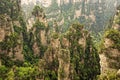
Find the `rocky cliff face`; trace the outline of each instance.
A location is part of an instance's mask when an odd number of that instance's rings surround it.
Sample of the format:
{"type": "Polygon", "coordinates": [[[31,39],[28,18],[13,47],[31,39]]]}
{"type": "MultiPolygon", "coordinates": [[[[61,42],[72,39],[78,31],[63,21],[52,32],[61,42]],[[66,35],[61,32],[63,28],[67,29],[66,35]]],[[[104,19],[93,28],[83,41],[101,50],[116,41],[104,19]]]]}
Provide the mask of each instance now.
{"type": "Polygon", "coordinates": [[[1,5],[2,3],[1,7],[6,7],[6,10],[2,10],[3,13],[1,13],[0,18],[0,30],[1,34],[0,39],[0,44],[1,50],[0,48],[0,53],[5,54],[7,54],[11,57],[15,57],[12,59],[25,60],[23,59],[22,50],[22,37],[21,32],[19,35],[18,32],[17,33],[16,29],[21,28],[20,21],[19,23],[18,17],[20,14],[21,13],[20,8],[20,1],[18,0],[15,1],[11,0],[7,2],[6,0],[5,1],[1,1],[1,5]],[[13,4],[13,6],[10,6],[10,4],[13,4]],[[3,4],[7,4],[8,5],[3,5],[3,4]],[[14,13],[13,11],[14,9],[14,13]]]}
{"type": "Polygon", "coordinates": [[[12,32],[13,28],[12,21],[9,16],[5,15],[1,15],[0,22],[1,27],[0,28],[1,36],[0,37],[0,41],[3,41],[5,38],[5,36],[9,36],[13,31],[12,32]]]}
{"type": "Polygon", "coordinates": [[[120,3],[120,1],[118,0],[108,0],[110,1],[106,0],[102,1],[104,0],[49,0],[41,1],[37,0],[39,1],[28,2],[28,4],[21,4],[24,6],[23,9],[24,10],[26,14],[26,18],[29,19],[31,16],[31,9],[32,9],[35,2],[37,2],[37,4],[35,4],[41,6],[45,8],[45,11],[47,19],[49,25],[52,26],[54,24],[54,20],[57,21],[59,27],[61,32],[65,32],[68,28],[70,25],[70,23],[78,21],[79,22],[85,25],[85,28],[96,33],[99,32],[103,31],[106,27],[106,24],[109,23],[110,18],[114,15],[116,10],[115,7],[117,7],[120,3]],[[48,7],[44,7],[44,5],[46,6],[48,7]]]}
{"type": "Polygon", "coordinates": [[[57,20],[59,27],[60,25],[61,31],[67,30],[70,25],[68,24],[73,22],[76,21],[77,21],[85,25],[85,28],[93,31],[94,32],[99,32],[104,30],[106,23],[108,23],[110,18],[114,15],[115,11],[115,7],[120,3],[119,1],[115,1],[111,0],[112,1],[103,0],[105,1],[101,0],[55,0],[57,1],[53,1],[53,3],[48,7],[47,7],[45,11],[46,11],[47,20],[49,21],[50,25],[51,25],[53,20],[57,20]],[[61,29],[65,28],[64,30],[61,29]]]}
{"type": "Polygon", "coordinates": [[[103,43],[104,49],[102,50],[102,54],[100,54],[101,58],[101,61],[102,73],[104,74],[105,73],[106,74],[109,70],[110,72],[117,71],[120,69],[120,44],[119,46],[120,42],[120,23],[119,19],[120,15],[118,14],[120,14],[119,10],[120,12],[120,7],[118,7],[117,10],[117,12],[115,16],[114,15],[113,25],[112,23],[112,28],[105,32],[104,42],[103,43]],[[105,61],[102,60],[103,58],[105,61]]]}
{"type": "Polygon", "coordinates": [[[69,31],[64,34],[61,36],[56,32],[52,33],[49,46],[48,47],[44,54],[44,56],[43,60],[45,64],[44,71],[50,71],[51,73],[53,72],[56,74],[52,75],[54,74],[51,74],[50,80],[54,76],[56,75],[58,80],[74,80],[85,79],[91,78],[89,76],[90,75],[92,75],[93,77],[92,76],[91,79],[93,79],[96,77],[92,74],[95,72],[95,75],[98,75],[100,72],[99,57],[97,53],[97,51],[93,45],[91,41],[91,38],[89,33],[83,29],[83,26],[79,24],[73,24],[69,30],[69,31]],[[90,73],[89,72],[89,70],[91,70],[90,72],[93,72],[93,73],[90,73]],[[90,68],[93,68],[92,70],[90,68]],[[84,74],[87,73],[86,75],[84,74]],[[94,68],[93,67],[94,65],[94,68]]]}
{"type": "MultiPolygon", "coordinates": [[[[28,28],[28,27],[25,20],[21,14],[21,8],[20,10],[19,0],[15,0],[15,1],[12,0],[8,1],[6,0],[6,2],[12,4],[11,1],[15,4],[14,5],[10,7],[10,13],[9,10],[9,6],[6,8],[7,12],[6,11],[0,14],[0,32],[4,35],[0,35],[0,57],[1,65],[5,65],[5,67],[10,67],[10,72],[12,71],[13,72],[8,74],[13,74],[12,79],[20,79],[24,80],[29,79],[36,80],[34,79],[45,80],[85,80],[92,79],[90,80],[96,79],[97,75],[101,74],[100,73],[100,66],[99,61],[100,61],[97,50],[94,46],[92,39],[89,32],[85,30],[83,25],[76,23],[72,24],[69,28],[65,33],[60,33],[63,31],[59,31],[59,26],[57,26],[57,22],[55,20],[51,30],[47,23],[45,15],[45,14],[42,8],[38,6],[35,6],[32,13],[34,20],[34,22],[32,26],[28,28]],[[14,12],[12,11],[15,10],[14,12]]],[[[69,0],[64,0],[62,5],[69,3],[69,0]]],[[[70,16],[63,19],[67,19],[74,18],[74,16],[70,17],[70,16]]],[[[63,13],[60,9],[58,13],[63,13]]],[[[2,76],[2,80],[6,79],[6,78],[2,76]]],[[[7,6],[1,5],[0,6],[1,7],[5,7],[7,6]]],[[[2,4],[3,4],[5,0],[3,0],[2,4]]],[[[78,2],[81,0],[77,0],[78,2]]],[[[8,75],[5,74],[7,77],[8,75]]],[[[76,13],[78,13],[77,10],[76,13]]]]}

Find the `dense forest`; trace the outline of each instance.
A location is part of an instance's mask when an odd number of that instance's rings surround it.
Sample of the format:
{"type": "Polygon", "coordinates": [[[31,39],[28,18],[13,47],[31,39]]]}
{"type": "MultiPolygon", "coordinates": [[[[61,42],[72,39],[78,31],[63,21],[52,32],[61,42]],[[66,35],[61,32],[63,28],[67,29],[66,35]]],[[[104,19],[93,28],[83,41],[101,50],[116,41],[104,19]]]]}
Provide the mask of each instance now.
{"type": "MultiPolygon", "coordinates": [[[[23,0],[0,0],[0,80],[120,80],[120,7],[118,4],[120,1],[118,0],[114,1],[114,0],[100,0],[65,0],[49,0],[51,4],[43,5],[42,1],[36,0],[36,2],[23,3],[23,0]]],[[[47,3],[47,0],[43,1],[47,3]]]]}

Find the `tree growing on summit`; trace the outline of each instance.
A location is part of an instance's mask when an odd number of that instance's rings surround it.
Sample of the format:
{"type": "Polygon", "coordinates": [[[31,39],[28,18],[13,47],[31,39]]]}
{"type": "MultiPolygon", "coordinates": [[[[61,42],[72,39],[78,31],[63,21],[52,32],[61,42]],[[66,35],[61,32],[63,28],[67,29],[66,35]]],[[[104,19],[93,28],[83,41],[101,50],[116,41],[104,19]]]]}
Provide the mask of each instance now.
{"type": "Polygon", "coordinates": [[[43,17],[44,19],[45,14],[44,16],[44,12],[42,8],[38,6],[35,6],[32,12],[32,16],[33,14],[36,18],[43,17]]]}

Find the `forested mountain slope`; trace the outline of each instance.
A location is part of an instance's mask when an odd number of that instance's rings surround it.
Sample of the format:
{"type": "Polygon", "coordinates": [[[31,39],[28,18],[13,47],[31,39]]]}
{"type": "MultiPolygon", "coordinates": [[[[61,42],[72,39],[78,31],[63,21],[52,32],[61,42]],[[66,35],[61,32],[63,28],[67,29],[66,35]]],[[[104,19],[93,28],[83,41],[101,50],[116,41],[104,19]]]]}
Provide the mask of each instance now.
{"type": "Polygon", "coordinates": [[[91,37],[89,32],[85,30],[84,31],[84,26],[78,23],[75,23],[71,25],[69,29],[66,33],[62,34],[58,31],[58,26],[54,26],[52,32],[50,29],[48,24],[47,24],[45,16],[44,11],[41,7],[37,6],[36,5],[32,11],[32,15],[33,15],[35,19],[34,23],[31,28],[27,31],[27,26],[25,21],[24,16],[21,10],[20,0],[2,0],[0,3],[0,9],[2,9],[0,15],[0,34],[1,32],[0,39],[0,79],[3,80],[38,80],[36,79],[43,80],[69,80],[90,79],[95,79],[98,77],[96,76],[100,74],[100,67],[99,60],[100,62],[99,56],[97,50],[94,45],[91,37]]]}
{"type": "MultiPolygon", "coordinates": [[[[105,32],[104,39],[103,37],[100,46],[99,44],[99,49],[95,45],[93,41],[93,37],[91,37],[91,32],[85,29],[91,29],[96,32],[104,29],[96,29],[100,26],[102,26],[98,19],[99,17],[103,17],[102,12],[103,14],[103,7],[100,6],[101,0],[64,0],[57,0],[57,2],[54,0],[48,0],[51,2],[47,3],[47,0],[41,2],[41,1],[37,0],[37,6],[33,6],[36,4],[36,0],[33,0],[34,2],[29,1],[29,3],[25,0],[26,5],[22,3],[21,7],[21,0],[1,0],[0,3],[0,80],[104,80],[108,79],[113,80],[119,80],[119,56],[120,52],[119,47],[120,35],[119,30],[120,26],[120,22],[119,7],[115,17],[114,15],[111,20],[108,27],[109,31],[105,32]],[[108,75],[102,76],[103,71],[100,71],[104,65],[100,64],[100,60],[99,53],[105,56],[107,64],[107,69],[114,70],[115,74],[110,75],[105,72],[108,75]],[[94,20],[94,23],[89,24],[89,20],[87,23],[86,17],[88,19],[94,20]],[[77,11],[79,13],[80,10],[80,16],[77,15],[77,11]],[[92,25],[94,24],[99,25],[95,27],[92,25]],[[97,14],[101,15],[97,18],[97,14]],[[82,23],[84,24],[80,24],[79,21],[82,23]],[[40,7],[39,5],[44,5],[40,7]],[[89,27],[87,26],[92,26],[94,27],[89,27]],[[99,11],[98,6],[100,9],[99,11]],[[31,7],[28,6],[31,5],[31,7]],[[61,22],[61,26],[60,23],[58,23],[61,22]],[[28,8],[25,7],[30,7],[28,8]]],[[[101,22],[103,18],[100,18],[101,22]]],[[[110,15],[114,14],[114,12],[111,14],[110,15]]],[[[114,11],[114,9],[110,8],[114,11]]]]}

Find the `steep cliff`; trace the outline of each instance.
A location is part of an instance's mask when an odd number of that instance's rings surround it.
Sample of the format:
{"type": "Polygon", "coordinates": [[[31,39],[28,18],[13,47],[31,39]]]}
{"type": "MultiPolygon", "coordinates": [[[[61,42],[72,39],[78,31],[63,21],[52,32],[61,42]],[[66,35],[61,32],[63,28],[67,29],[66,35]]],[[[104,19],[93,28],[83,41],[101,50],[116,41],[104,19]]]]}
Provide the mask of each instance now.
{"type": "Polygon", "coordinates": [[[84,79],[82,80],[91,79],[96,79],[96,76],[100,74],[100,69],[99,60],[100,60],[96,49],[93,45],[91,38],[89,33],[83,29],[83,25],[81,25],[77,23],[78,24],[73,24],[70,28],[66,33],[61,35],[56,32],[52,33],[50,40],[50,44],[48,46],[47,50],[45,51],[43,59],[39,62],[42,63],[44,60],[44,64],[38,64],[41,66],[45,65],[44,66],[41,72],[43,72],[45,71],[46,76],[42,75],[40,76],[45,76],[42,78],[47,79],[51,79],[49,80],[53,79],[64,80],[77,80],[84,79]]]}
{"type": "Polygon", "coordinates": [[[0,4],[1,4],[0,7],[2,9],[0,15],[0,30],[1,34],[0,39],[0,51],[1,55],[3,55],[7,54],[8,57],[8,55],[12,58],[16,60],[16,59],[20,60],[24,60],[23,57],[22,50],[23,46],[22,48],[22,43],[23,39],[22,41],[21,26],[19,21],[19,17],[21,13],[20,6],[20,0],[15,0],[17,1],[12,0],[6,1],[8,0],[2,0],[0,4]]]}
{"type": "MultiPolygon", "coordinates": [[[[27,21],[28,20],[23,17],[23,13],[21,11],[20,0],[1,0],[0,3],[0,10],[1,8],[0,17],[0,72],[0,79],[5,80],[92,80],[97,79],[97,77],[100,73],[100,60],[99,56],[98,51],[94,45],[90,32],[86,31],[83,25],[76,23],[73,24],[74,21],[77,20],[81,22],[85,19],[89,19],[96,24],[96,23],[100,21],[96,19],[104,15],[100,14],[103,12],[104,6],[104,1],[98,0],[56,0],[58,1],[53,0],[50,2],[52,2],[50,6],[46,9],[47,15],[46,17],[44,10],[39,6],[38,5],[34,7],[31,14],[33,16],[29,19],[33,19],[33,23],[29,24],[32,26],[27,25],[27,21]],[[48,25],[47,21],[52,20],[48,25]],[[63,27],[59,27],[63,25],[64,24],[65,24],[63,27]],[[56,16],[60,18],[61,19],[56,18],[56,16]],[[52,17],[51,19],[51,15],[53,15],[52,17]],[[56,19],[56,21],[53,20],[56,19]],[[63,32],[65,33],[60,33],[63,32]]],[[[106,32],[105,33],[103,40],[104,41],[102,45],[100,58],[101,57],[102,57],[101,64],[102,73],[109,71],[115,71],[115,78],[111,78],[120,80],[119,79],[116,74],[116,71],[119,70],[119,66],[120,62],[119,56],[120,50],[119,51],[120,32],[119,34],[120,27],[119,12],[119,8],[118,6],[118,11],[114,18],[112,19],[114,20],[111,24],[113,25],[111,29],[106,32]],[[107,64],[104,64],[104,60],[105,62],[107,64]]],[[[101,17],[100,20],[104,22],[104,21],[101,17]]],[[[103,26],[101,21],[99,24],[103,26]]],[[[46,5],[47,3],[48,2],[43,3],[46,5]]],[[[104,80],[103,77],[102,80],[104,80]]]]}
{"type": "MultiPolygon", "coordinates": [[[[26,20],[30,20],[28,19],[31,18],[31,14],[30,14],[34,6],[32,5],[38,5],[44,8],[45,10],[47,21],[51,28],[54,23],[54,21],[57,21],[59,28],[60,31],[62,32],[66,32],[70,25],[74,22],[79,22],[83,24],[84,24],[86,29],[92,31],[92,33],[102,32],[103,31],[107,28],[106,25],[109,24],[109,21],[113,15],[114,15],[116,10],[115,7],[117,7],[120,3],[120,1],[118,0],[87,0],[47,0],[43,1],[39,0],[34,0],[33,2],[30,0],[31,1],[26,1],[23,5],[22,3],[22,7],[24,11],[26,16],[26,20]]],[[[24,2],[23,0],[22,2],[24,2]]]]}
{"type": "Polygon", "coordinates": [[[70,53],[70,78],[71,80],[88,79],[93,79],[97,76],[94,76],[100,74],[100,69],[99,71],[100,67],[99,62],[99,57],[97,51],[93,45],[92,40],[91,42],[92,38],[91,38],[89,33],[83,29],[83,25],[77,24],[73,24],[72,27],[70,27],[69,31],[66,33],[63,39],[67,41],[67,43],[61,45],[64,47],[62,48],[69,49],[70,53]],[[94,68],[91,67],[94,66],[94,68]],[[91,76],[93,77],[90,77],[91,76]]]}
{"type": "MultiPolygon", "coordinates": [[[[115,73],[112,75],[116,75],[113,77],[115,79],[120,79],[119,77],[114,77],[117,75],[117,72],[120,68],[120,17],[119,19],[120,15],[119,16],[120,12],[120,6],[117,7],[117,12],[115,16],[114,17],[113,22],[110,29],[107,30],[104,35],[103,44],[102,43],[103,47],[101,51],[102,54],[100,54],[101,58],[100,56],[101,59],[101,64],[102,70],[101,68],[102,74],[108,74],[108,72],[113,73],[115,73]],[[105,61],[102,60],[103,58],[105,61]]],[[[112,78],[109,75],[108,79],[112,78]]]]}
{"type": "Polygon", "coordinates": [[[104,31],[105,27],[106,29],[106,24],[109,23],[109,19],[115,14],[115,7],[119,5],[117,4],[120,4],[119,0],[114,1],[112,0],[109,1],[107,0],[102,1],[104,0],[53,0],[51,5],[49,7],[45,8],[46,14],[47,19],[50,25],[52,25],[53,22],[52,21],[56,20],[57,22],[61,32],[65,32],[67,30],[70,25],[70,23],[72,23],[77,21],[85,25],[85,28],[96,33],[99,32],[104,31]]]}

